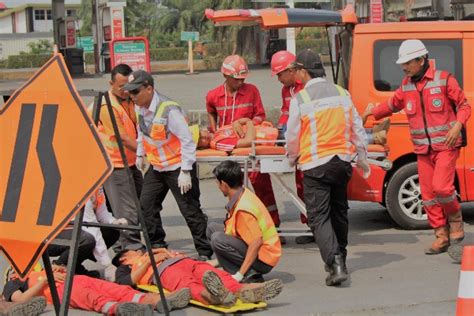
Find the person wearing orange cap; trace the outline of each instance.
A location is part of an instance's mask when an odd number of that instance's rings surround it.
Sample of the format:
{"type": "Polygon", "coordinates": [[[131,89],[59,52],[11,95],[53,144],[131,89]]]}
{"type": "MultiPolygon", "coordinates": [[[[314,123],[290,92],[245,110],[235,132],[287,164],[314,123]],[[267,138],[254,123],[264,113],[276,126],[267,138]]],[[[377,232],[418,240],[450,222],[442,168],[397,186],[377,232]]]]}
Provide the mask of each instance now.
{"type": "MultiPolygon", "coordinates": [[[[285,50],[276,52],[272,57],[271,62],[271,75],[273,76],[277,75],[278,81],[283,84],[281,92],[282,100],[281,112],[277,127],[279,131],[279,139],[284,139],[284,134],[286,131],[286,125],[288,120],[290,101],[298,92],[304,88],[304,85],[296,79],[296,68],[292,67],[292,63],[296,61],[296,56],[292,53],[285,50]]],[[[295,176],[296,188],[298,197],[304,202],[303,179],[303,173],[296,169],[295,176]]],[[[315,242],[314,236],[306,236],[304,235],[295,237],[295,242],[298,244],[305,244],[315,242]]],[[[303,224],[307,224],[307,217],[300,213],[300,219],[303,224]]]]}
{"type": "MultiPolygon", "coordinates": [[[[210,131],[214,132],[222,126],[231,124],[235,121],[242,118],[250,118],[256,125],[265,120],[265,112],[259,91],[256,86],[244,82],[247,77],[249,72],[247,63],[240,55],[232,55],[225,58],[221,67],[221,71],[226,81],[221,85],[208,92],[206,99],[206,107],[208,114],[210,131]]],[[[264,174],[257,172],[251,172],[249,177],[256,194],[262,201],[269,211],[276,226],[279,226],[280,222],[277,206],[273,191],[269,174],[264,174]]],[[[239,137],[244,137],[243,131],[235,130],[239,137]]]]}

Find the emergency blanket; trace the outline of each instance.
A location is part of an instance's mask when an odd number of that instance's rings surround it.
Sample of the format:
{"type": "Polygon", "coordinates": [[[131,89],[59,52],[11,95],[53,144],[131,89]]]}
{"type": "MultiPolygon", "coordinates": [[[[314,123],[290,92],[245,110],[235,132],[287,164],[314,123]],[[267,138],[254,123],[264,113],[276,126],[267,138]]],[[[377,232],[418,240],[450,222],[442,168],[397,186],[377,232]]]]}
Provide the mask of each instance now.
{"type": "MultiPolygon", "coordinates": [[[[229,307],[217,305],[207,305],[193,299],[189,302],[193,305],[208,309],[216,312],[221,313],[227,314],[240,312],[263,308],[267,308],[267,303],[263,302],[255,303],[244,303],[238,299],[235,305],[229,307]]],[[[154,293],[158,293],[158,289],[156,285],[138,285],[137,288],[144,291],[154,293]]],[[[165,291],[165,293],[169,291],[165,291]]]]}

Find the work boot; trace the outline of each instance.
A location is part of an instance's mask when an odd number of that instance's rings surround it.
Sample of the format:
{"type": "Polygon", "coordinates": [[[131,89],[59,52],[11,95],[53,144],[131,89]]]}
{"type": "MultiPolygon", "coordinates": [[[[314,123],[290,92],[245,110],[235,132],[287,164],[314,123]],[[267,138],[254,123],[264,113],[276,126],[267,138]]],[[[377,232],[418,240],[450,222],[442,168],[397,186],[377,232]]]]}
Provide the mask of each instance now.
{"type": "Polygon", "coordinates": [[[389,119],[385,119],[382,123],[375,125],[372,129],[372,134],[374,142],[374,144],[385,145],[387,142],[387,135],[390,125],[390,121],[389,119]]]}
{"type": "Polygon", "coordinates": [[[206,271],[202,277],[202,281],[207,291],[218,300],[218,305],[231,306],[235,304],[237,299],[235,295],[228,289],[224,285],[220,278],[215,272],[211,271],[206,271]]]}
{"type": "MultiPolygon", "coordinates": [[[[179,309],[186,307],[189,303],[191,299],[191,293],[189,289],[190,288],[183,288],[181,289],[169,294],[166,294],[166,299],[167,303],[168,311],[179,309]]],[[[155,307],[155,308],[158,312],[162,314],[166,312],[165,311],[164,305],[161,299],[157,303],[155,307]]]]}
{"type": "Polygon", "coordinates": [[[464,228],[462,216],[462,212],[460,210],[456,212],[451,214],[448,214],[449,232],[449,240],[451,244],[453,244],[460,243],[464,238],[464,228]]]}
{"type": "Polygon", "coordinates": [[[240,291],[239,296],[240,300],[244,303],[250,303],[265,302],[275,297],[281,293],[283,288],[283,282],[279,279],[272,279],[261,284],[261,286],[240,291]]]}
{"type": "Polygon", "coordinates": [[[297,236],[295,239],[296,244],[304,244],[315,243],[315,239],[313,235],[300,235],[302,236],[297,236]]]}
{"type": "MultiPolygon", "coordinates": [[[[121,303],[117,304],[115,311],[115,315],[120,316],[152,316],[153,314],[153,306],[149,304],[141,304],[132,302],[129,302],[125,303],[121,303]]],[[[111,315],[113,314],[109,314],[107,315],[111,315]]]]}
{"type": "Polygon", "coordinates": [[[425,250],[425,254],[430,255],[439,254],[447,251],[447,250],[449,246],[449,234],[448,229],[446,226],[444,226],[437,228],[434,229],[436,240],[431,244],[430,248],[429,248],[425,250]]]}
{"type": "Polygon", "coordinates": [[[46,301],[45,297],[39,296],[41,297],[35,297],[23,303],[15,303],[6,301],[0,298],[0,316],[35,316],[41,314],[44,310],[46,306],[46,301]]]}
{"type": "Polygon", "coordinates": [[[344,262],[342,255],[335,255],[333,264],[329,266],[328,264],[325,268],[328,270],[329,274],[326,279],[326,285],[329,286],[336,286],[347,280],[348,276],[349,275],[345,272],[346,270],[344,262]]]}

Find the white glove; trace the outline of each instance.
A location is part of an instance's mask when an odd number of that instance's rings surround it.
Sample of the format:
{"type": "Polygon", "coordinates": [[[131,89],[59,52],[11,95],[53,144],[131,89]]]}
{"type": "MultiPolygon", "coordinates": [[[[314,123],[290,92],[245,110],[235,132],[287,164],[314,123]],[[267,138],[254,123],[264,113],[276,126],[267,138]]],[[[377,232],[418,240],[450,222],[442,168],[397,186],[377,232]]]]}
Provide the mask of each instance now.
{"type": "Polygon", "coordinates": [[[106,280],[112,282],[116,281],[115,280],[115,274],[117,269],[112,263],[105,268],[104,275],[106,280]]]}
{"type": "Polygon", "coordinates": [[[191,175],[190,171],[185,171],[181,170],[179,175],[178,178],[178,186],[181,190],[181,193],[182,195],[189,191],[192,188],[191,175]]]}
{"type": "Polygon", "coordinates": [[[112,223],[112,224],[119,225],[128,225],[128,221],[124,218],[118,218],[120,219],[115,219],[112,223]]]}
{"type": "Polygon", "coordinates": [[[356,163],[356,166],[361,169],[362,169],[363,173],[363,178],[366,179],[370,176],[371,172],[371,169],[367,160],[368,159],[358,159],[356,163]]]}
{"type": "Polygon", "coordinates": [[[241,271],[237,271],[236,273],[231,276],[238,282],[241,282],[244,277],[240,272],[241,271]]]}
{"type": "Polygon", "coordinates": [[[143,172],[147,170],[146,169],[147,160],[145,156],[138,156],[137,155],[135,164],[138,169],[143,172]]]}

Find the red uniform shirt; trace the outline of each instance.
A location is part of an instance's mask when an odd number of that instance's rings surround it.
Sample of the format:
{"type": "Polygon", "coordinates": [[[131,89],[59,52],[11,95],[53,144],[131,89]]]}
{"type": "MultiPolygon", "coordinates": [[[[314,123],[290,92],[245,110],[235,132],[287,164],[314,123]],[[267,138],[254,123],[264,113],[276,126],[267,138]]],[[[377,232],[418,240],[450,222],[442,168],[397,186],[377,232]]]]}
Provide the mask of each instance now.
{"type": "Polygon", "coordinates": [[[236,120],[242,118],[250,118],[256,123],[262,122],[265,118],[265,112],[259,91],[255,85],[244,83],[237,92],[233,95],[226,93],[225,85],[221,85],[210,91],[208,93],[206,97],[206,104],[207,112],[211,114],[217,114],[218,119],[217,124],[217,128],[230,124],[236,120]]]}
{"type": "Polygon", "coordinates": [[[283,86],[281,93],[282,97],[282,101],[283,101],[281,109],[281,115],[278,122],[278,126],[279,128],[283,127],[287,123],[289,115],[289,109],[291,98],[304,88],[304,84],[300,82],[296,82],[293,86],[289,87],[283,86]]]}

